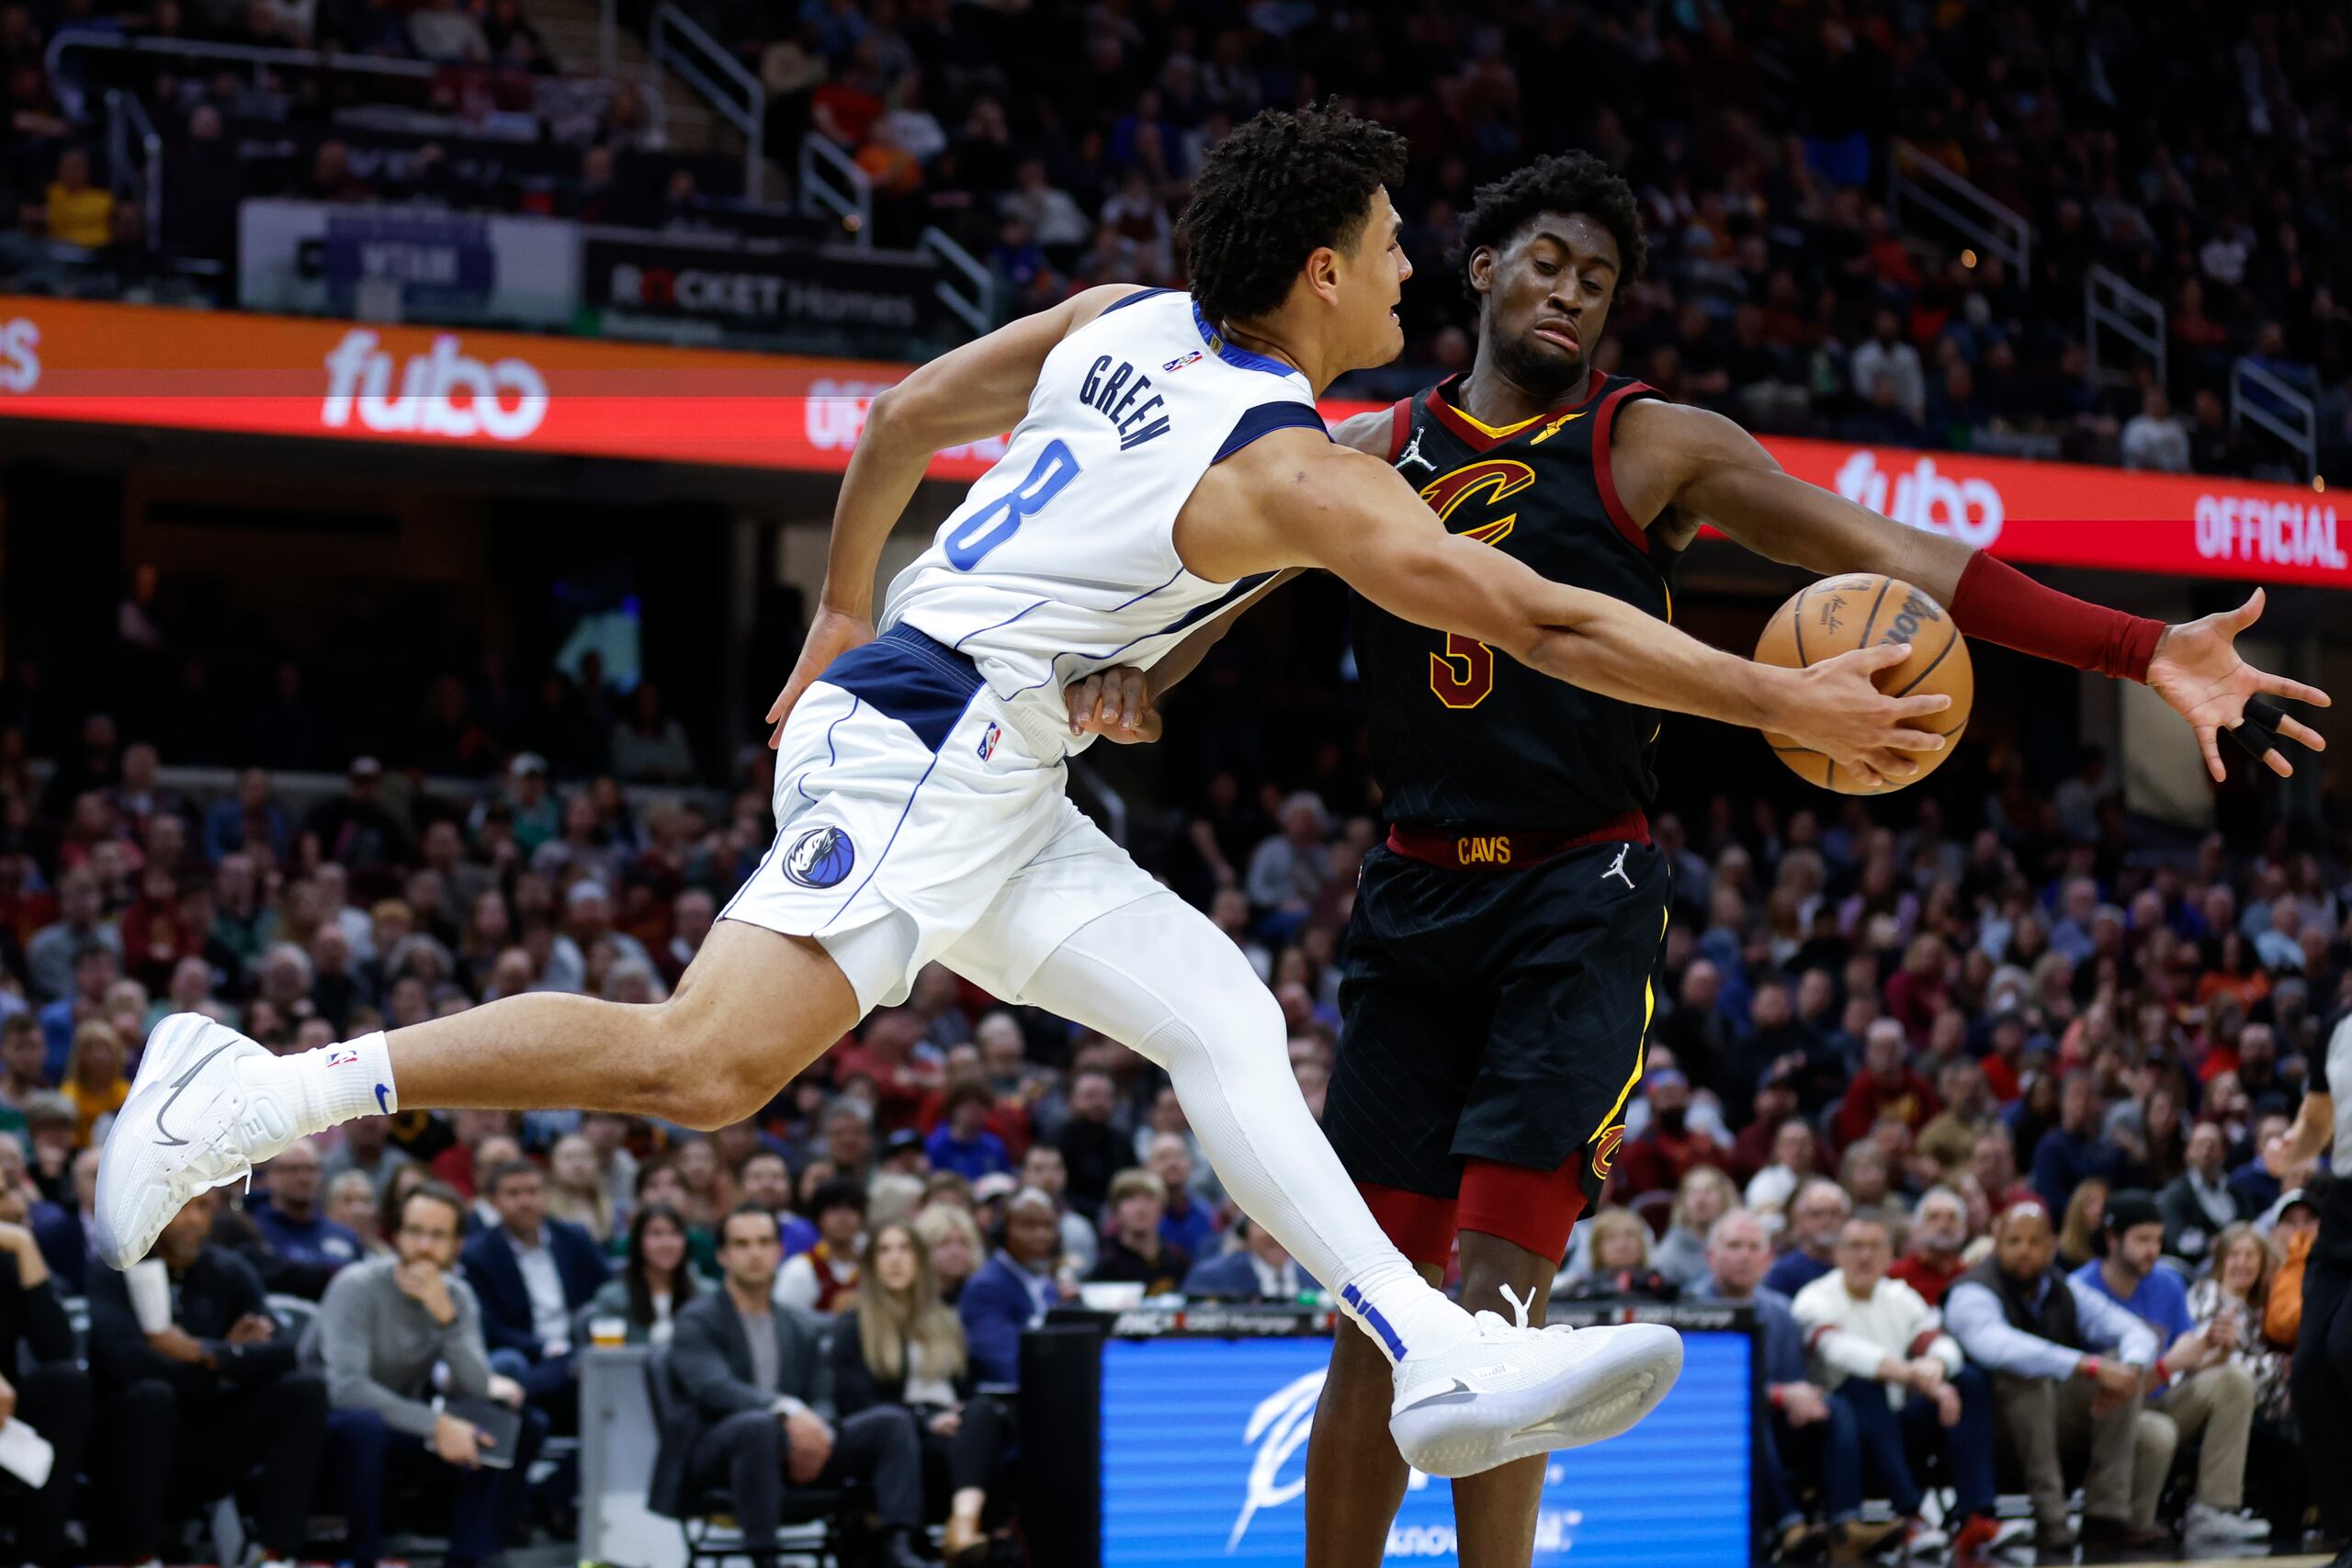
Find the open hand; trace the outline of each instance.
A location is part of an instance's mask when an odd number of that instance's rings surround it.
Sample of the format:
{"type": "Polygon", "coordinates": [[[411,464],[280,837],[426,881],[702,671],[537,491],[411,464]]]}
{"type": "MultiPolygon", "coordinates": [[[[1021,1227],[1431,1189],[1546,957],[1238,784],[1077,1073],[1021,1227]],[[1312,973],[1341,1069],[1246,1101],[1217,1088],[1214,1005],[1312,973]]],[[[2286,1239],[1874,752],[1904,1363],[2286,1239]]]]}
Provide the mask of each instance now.
{"type": "Polygon", "coordinates": [[[1153,705],[1145,671],[1123,665],[1096,672],[1066,686],[1065,694],[1072,736],[1098,734],[1119,744],[1148,743],[1160,739],[1162,718],[1153,705]]]}
{"type": "Polygon", "coordinates": [[[790,713],[803,694],[838,657],[873,639],[876,634],[871,619],[828,608],[820,608],[811,622],[801,653],[786,683],[765,716],[774,728],[768,741],[771,750],[777,749],[790,713]]]}
{"type": "MultiPolygon", "coordinates": [[[[2218,744],[2219,731],[2241,724],[2248,700],[2256,696],[2286,697],[2321,707],[2330,706],[2329,695],[2317,688],[2264,671],[2245,661],[2234,647],[2234,638],[2256,625],[2267,599],[2259,587],[2239,609],[2165,627],[2148,666],[2146,682],[2188,721],[2196,734],[2211,774],[2218,783],[2226,776],[2218,744]]],[[[2324,750],[2324,738],[2297,718],[2282,716],[2276,732],[2315,751],[2324,750]]],[[[2291,776],[2292,766],[2275,746],[2265,750],[2260,760],[2279,776],[2291,776]]]]}
{"type": "Polygon", "coordinates": [[[1862,785],[1873,788],[1909,777],[1919,770],[1914,753],[1940,751],[1948,742],[1943,736],[1917,723],[1951,706],[1950,696],[1939,694],[1895,697],[1881,692],[1871,680],[1876,672],[1900,664],[1911,652],[1909,644],[1880,644],[1852,650],[1793,671],[1787,702],[1766,728],[1788,736],[1793,742],[1824,754],[1862,785]]]}

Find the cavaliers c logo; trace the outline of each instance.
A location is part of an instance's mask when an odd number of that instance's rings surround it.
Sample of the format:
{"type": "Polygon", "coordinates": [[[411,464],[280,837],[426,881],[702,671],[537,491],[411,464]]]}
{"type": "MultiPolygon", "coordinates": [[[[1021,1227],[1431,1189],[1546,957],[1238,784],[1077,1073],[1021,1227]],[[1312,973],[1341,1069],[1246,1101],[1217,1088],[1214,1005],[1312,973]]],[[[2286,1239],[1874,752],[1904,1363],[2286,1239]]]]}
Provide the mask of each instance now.
{"type": "Polygon", "coordinates": [[[1611,1172],[1614,1156],[1623,1140],[1625,1129],[1623,1122],[1609,1127],[1596,1143],[1592,1164],[1592,1168],[1596,1178],[1606,1180],[1611,1172]]]}

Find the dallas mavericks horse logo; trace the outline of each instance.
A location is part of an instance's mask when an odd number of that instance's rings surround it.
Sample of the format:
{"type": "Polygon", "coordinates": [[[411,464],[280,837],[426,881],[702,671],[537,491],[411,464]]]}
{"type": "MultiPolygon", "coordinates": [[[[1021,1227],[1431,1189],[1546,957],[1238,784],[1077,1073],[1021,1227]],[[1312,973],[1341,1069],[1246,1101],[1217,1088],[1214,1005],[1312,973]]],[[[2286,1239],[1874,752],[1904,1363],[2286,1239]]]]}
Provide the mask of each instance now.
{"type": "Polygon", "coordinates": [[[809,829],[798,837],[785,856],[784,868],[787,876],[797,885],[815,889],[831,888],[844,880],[855,863],[854,847],[847,833],[838,827],[827,826],[809,829]]]}

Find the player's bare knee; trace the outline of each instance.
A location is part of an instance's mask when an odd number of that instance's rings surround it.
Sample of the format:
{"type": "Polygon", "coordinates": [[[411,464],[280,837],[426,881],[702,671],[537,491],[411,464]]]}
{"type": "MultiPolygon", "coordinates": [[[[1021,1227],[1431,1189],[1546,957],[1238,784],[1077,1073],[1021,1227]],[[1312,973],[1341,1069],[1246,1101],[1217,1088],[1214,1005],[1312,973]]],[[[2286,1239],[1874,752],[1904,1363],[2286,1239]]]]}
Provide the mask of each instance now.
{"type": "Polygon", "coordinates": [[[665,1001],[643,1008],[644,1038],[642,1047],[628,1057],[638,1072],[637,1092],[664,1119],[694,1130],[711,1131],[755,1113],[775,1088],[754,1070],[748,1042],[740,1032],[727,1027],[719,1011],[682,992],[665,1001]]]}

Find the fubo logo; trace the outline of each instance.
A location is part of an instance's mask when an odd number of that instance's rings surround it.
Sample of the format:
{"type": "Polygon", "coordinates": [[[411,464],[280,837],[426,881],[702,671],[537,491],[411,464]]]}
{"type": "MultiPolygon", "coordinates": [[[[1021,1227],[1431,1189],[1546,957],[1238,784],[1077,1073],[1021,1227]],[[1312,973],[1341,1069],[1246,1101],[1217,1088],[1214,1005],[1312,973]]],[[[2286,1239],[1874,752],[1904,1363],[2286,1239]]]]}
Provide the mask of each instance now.
{"type": "Polygon", "coordinates": [[[383,434],[438,435],[458,440],[485,435],[499,442],[518,442],[536,433],[546,416],[549,393],[543,375],[526,360],[511,357],[487,364],[463,354],[458,335],[437,334],[428,351],[399,364],[374,331],[355,327],[324,359],[331,378],[320,418],[328,429],[346,429],[355,412],[363,428],[383,434]]]}
{"type": "Polygon", "coordinates": [[[2005,513],[2002,492],[1986,479],[1973,476],[1956,479],[1939,471],[1935,459],[1918,456],[1908,472],[1880,468],[1876,453],[1866,449],[1855,451],[1838,470],[1835,488],[1841,496],[1905,525],[1949,536],[1977,548],[1990,547],[2000,536],[2005,513]]]}

